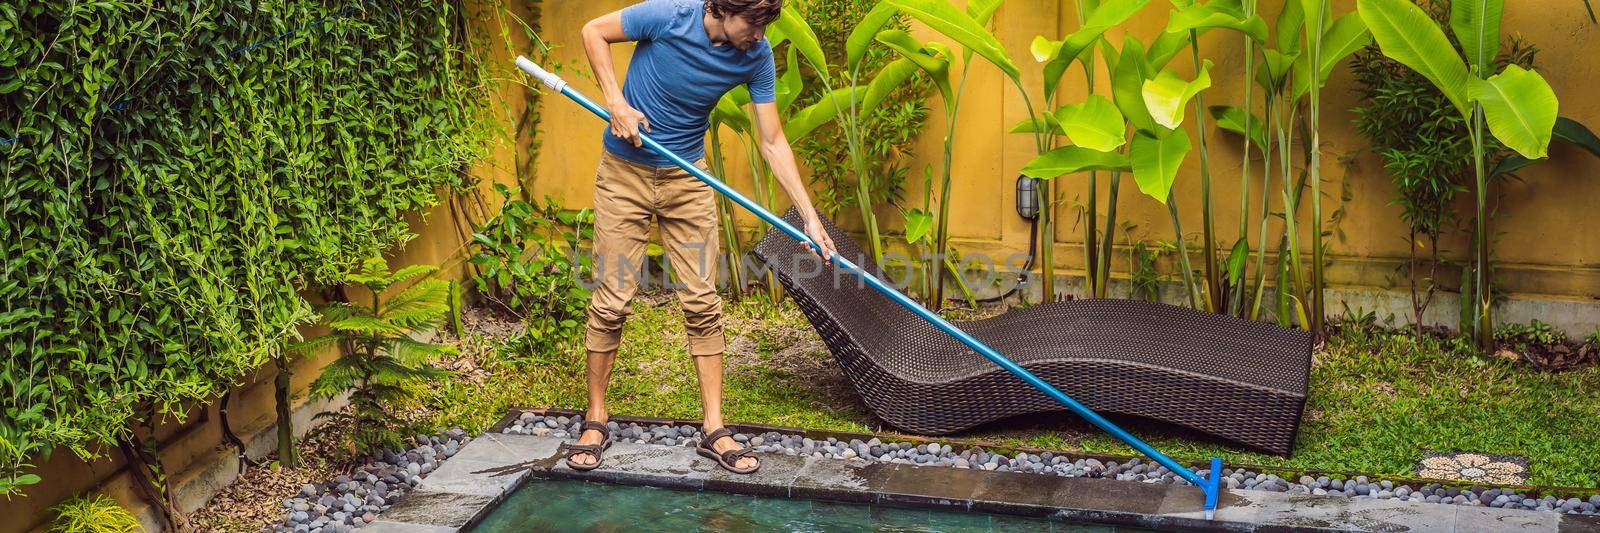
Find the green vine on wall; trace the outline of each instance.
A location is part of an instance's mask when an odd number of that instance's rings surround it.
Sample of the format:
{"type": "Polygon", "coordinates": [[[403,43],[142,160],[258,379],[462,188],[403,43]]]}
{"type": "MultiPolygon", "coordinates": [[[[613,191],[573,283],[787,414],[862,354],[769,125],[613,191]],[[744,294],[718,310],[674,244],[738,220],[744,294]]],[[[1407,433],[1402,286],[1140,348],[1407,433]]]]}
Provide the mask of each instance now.
{"type": "Polygon", "coordinates": [[[0,152],[0,345],[9,355],[0,366],[0,494],[38,480],[24,471],[59,447],[90,458],[112,444],[142,439],[133,429],[167,417],[181,419],[191,403],[213,397],[282,351],[283,342],[313,317],[299,291],[339,281],[352,266],[412,238],[403,214],[437,204],[441,187],[467,188],[464,166],[480,156],[489,137],[479,56],[464,46],[462,10],[455,3],[304,0],[255,4],[151,0],[56,4],[22,0],[0,0],[0,130],[15,136],[0,152]]]}

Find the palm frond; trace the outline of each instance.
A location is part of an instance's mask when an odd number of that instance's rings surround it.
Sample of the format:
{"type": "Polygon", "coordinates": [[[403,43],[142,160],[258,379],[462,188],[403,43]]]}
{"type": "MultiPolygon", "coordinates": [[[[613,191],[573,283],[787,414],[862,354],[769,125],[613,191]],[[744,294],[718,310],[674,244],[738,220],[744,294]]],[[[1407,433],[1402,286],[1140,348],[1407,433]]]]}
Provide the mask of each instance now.
{"type": "Polygon", "coordinates": [[[442,319],[444,314],[449,310],[448,295],[448,283],[441,280],[427,280],[408,289],[388,301],[385,305],[380,316],[382,320],[408,330],[414,329],[420,325],[430,324],[437,319],[442,319]]]}
{"type": "Polygon", "coordinates": [[[437,266],[424,264],[416,264],[404,267],[385,279],[388,285],[393,285],[420,275],[431,274],[439,270],[437,266]]]}
{"type": "Polygon", "coordinates": [[[327,324],[331,328],[335,330],[350,332],[362,335],[385,337],[397,336],[406,333],[407,328],[393,324],[378,317],[364,316],[350,316],[338,321],[327,324]]]}
{"type": "Polygon", "coordinates": [[[419,366],[406,365],[394,357],[381,357],[372,363],[371,367],[375,382],[392,383],[438,378],[449,375],[449,371],[435,367],[423,365],[419,366]]]}
{"type": "Polygon", "coordinates": [[[365,260],[359,269],[348,274],[345,278],[345,282],[362,284],[370,287],[376,284],[382,286],[387,286],[390,273],[386,261],[380,257],[372,257],[365,260]]]}
{"type": "Polygon", "coordinates": [[[346,356],[336,359],[324,368],[319,376],[309,387],[310,395],[314,398],[329,398],[337,395],[354,386],[358,373],[354,365],[354,357],[346,356]]]}
{"type": "Polygon", "coordinates": [[[291,343],[285,349],[287,353],[296,356],[302,356],[312,355],[335,343],[343,338],[341,335],[335,334],[329,334],[302,341],[291,343]]]}
{"type": "Polygon", "coordinates": [[[318,312],[320,315],[320,323],[324,324],[342,319],[359,314],[364,310],[351,305],[346,302],[328,302],[318,306],[318,312]]]}
{"type": "Polygon", "coordinates": [[[458,350],[453,346],[442,344],[432,344],[417,341],[409,337],[401,337],[396,339],[387,347],[386,354],[398,360],[403,364],[412,365],[429,362],[432,357],[455,354],[458,350]]]}

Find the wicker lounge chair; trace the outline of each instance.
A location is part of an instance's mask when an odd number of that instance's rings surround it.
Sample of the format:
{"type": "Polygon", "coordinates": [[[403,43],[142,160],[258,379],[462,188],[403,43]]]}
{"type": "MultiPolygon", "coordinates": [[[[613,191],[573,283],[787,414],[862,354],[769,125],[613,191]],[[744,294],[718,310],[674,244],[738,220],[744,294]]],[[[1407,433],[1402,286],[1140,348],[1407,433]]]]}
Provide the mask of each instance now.
{"type": "MultiPolygon", "coordinates": [[[[1104,414],[1132,416],[1175,425],[1261,451],[1289,456],[1306,397],[1313,342],[1308,334],[1267,324],[1155,303],[1126,300],[1093,299],[1046,303],[985,319],[954,324],[1086,405],[1104,414]]],[[[773,270],[822,338],[869,409],[890,425],[915,434],[948,434],[1017,415],[1062,411],[1066,409],[849,273],[820,266],[801,243],[773,228],[756,247],[755,254],[773,270]]],[[[822,220],[839,253],[885,281],[889,280],[863,249],[824,216],[822,220]]],[[[791,207],[782,217],[796,227],[803,227],[797,211],[791,207]]]]}

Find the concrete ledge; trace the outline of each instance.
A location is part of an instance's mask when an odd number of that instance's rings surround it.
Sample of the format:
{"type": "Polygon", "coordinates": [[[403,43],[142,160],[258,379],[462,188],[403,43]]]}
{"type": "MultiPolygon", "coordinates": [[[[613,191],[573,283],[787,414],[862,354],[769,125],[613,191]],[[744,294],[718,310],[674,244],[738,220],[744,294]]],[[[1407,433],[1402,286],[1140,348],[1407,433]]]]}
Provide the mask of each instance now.
{"type": "MultiPolygon", "coordinates": [[[[175,474],[171,481],[174,502],[181,512],[191,513],[205,506],[218,493],[238,479],[241,465],[235,447],[224,444],[214,447],[210,454],[197,460],[188,468],[175,474]]],[[[291,416],[296,438],[303,438],[320,424],[313,419],[318,414],[337,411],[348,405],[349,393],[343,393],[336,397],[327,399],[305,399],[291,408],[291,416]]],[[[277,427],[274,416],[264,425],[253,424],[236,433],[245,444],[246,454],[252,460],[259,460],[276,452],[278,442],[277,427]]],[[[148,532],[162,531],[157,511],[141,499],[137,499],[139,506],[128,506],[148,532]]]]}
{"type": "Polygon", "coordinates": [[[1223,493],[1215,520],[1205,521],[1202,511],[1203,496],[1198,487],[858,461],[813,457],[761,454],[762,469],[745,476],[730,473],[686,447],[617,442],[608,449],[601,467],[587,472],[571,470],[560,459],[558,438],[489,433],[474,441],[367,528],[378,533],[414,533],[454,531],[472,527],[528,477],[583,480],[684,490],[707,490],[762,496],[827,500],[854,503],[1028,516],[1068,522],[1131,526],[1161,530],[1249,531],[1497,531],[1510,529],[1558,532],[1600,532],[1600,518],[1552,513],[1399,501],[1233,490],[1223,493]]]}

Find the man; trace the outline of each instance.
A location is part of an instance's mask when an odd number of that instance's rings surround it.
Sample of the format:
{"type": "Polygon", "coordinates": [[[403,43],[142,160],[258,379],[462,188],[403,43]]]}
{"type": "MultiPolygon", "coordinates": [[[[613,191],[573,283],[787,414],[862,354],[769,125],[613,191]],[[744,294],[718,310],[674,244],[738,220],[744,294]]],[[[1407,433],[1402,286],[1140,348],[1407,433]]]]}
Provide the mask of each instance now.
{"type": "Polygon", "coordinates": [[[640,266],[651,214],[657,217],[672,267],[682,286],[676,290],[685,318],[689,350],[699,379],[704,420],[701,454],[716,459],[724,467],[741,474],[756,470],[760,463],[724,429],[721,412],[723,334],[721,300],[715,289],[720,248],[714,189],[641,144],[640,130],[704,169],[704,138],[714,104],[733,86],[748,85],[762,155],[795,206],[803,213],[805,233],[825,250],[817,259],[828,262],[835,249],[809,200],[775,106],[775,69],[770,44],[764,39],[764,27],[778,17],[782,0],[648,0],[591,20],[581,30],[585,49],[612,118],[602,137],[605,148],[596,175],[594,246],[598,284],[588,307],[586,332],[588,403],[585,424],[576,445],[568,445],[567,463],[575,469],[592,469],[601,461],[608,438],[605,390],[638,279],[624,270],[640,266]],[[625,41],[638,41],[623,87],[618,88],[609,45],[625,41]]]}

